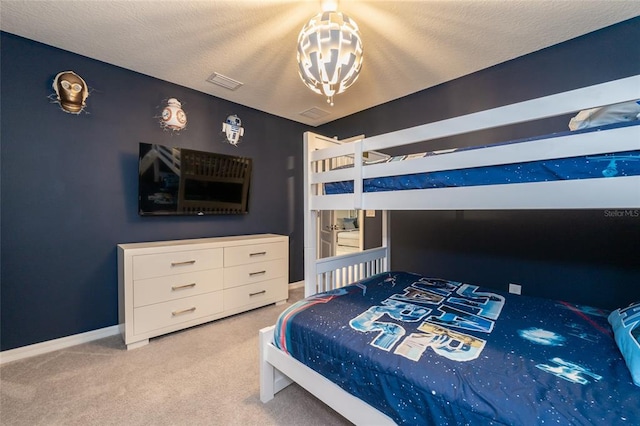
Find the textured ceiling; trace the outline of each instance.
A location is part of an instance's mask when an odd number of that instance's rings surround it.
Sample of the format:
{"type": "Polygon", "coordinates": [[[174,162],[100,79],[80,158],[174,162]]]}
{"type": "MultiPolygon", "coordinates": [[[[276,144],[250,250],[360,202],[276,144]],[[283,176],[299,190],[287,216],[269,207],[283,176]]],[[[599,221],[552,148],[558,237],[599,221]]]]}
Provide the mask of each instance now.
{"type": "Polygon", "coordinates": [[[316,126],[613,24],[640,15],[640,0],[477,0],[407,1],[341,0],[339,10],[346,13],[358,23],[364,43],[364,64],[358,81],[344,93],[335,97],[335,106],[329,106],[323,97],[312,92],[300,80],[295,59],[297,36],[303,25],[320,10],[319,0],[295,1],[272,0],[198,1],[34,1],[0,0],[0,29],[21,36],[116,65],[292,120],[316,126]],[[233,91],[209,83],[205,80],[215,71],[244,84],[233,91]],[[318,118],[309,118],[300,114],[311,109],[319,109],[327,114],[318,118]]]}

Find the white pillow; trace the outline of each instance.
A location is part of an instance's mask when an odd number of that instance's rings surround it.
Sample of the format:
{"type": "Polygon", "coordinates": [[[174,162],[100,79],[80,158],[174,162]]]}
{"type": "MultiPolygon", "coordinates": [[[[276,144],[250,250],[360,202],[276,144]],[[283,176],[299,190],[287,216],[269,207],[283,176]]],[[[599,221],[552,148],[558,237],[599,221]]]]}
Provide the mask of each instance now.
{"type": "Polygon", "coordinates": [[[632,101],[601,107],[594,108],[580,111],[577,115],[570,120],[569,127],[571,131],[604,125],[613,123],[631,121],[640,119],[640,101],[632,101]]]}
{"type": "Polygon", "coordinates": [[[615,309],[609,316],[608,320],[613,329],[616,343],[625,360],[632,377],[633,382],[640,387],[640,302],[632,304],[626,308],[615,309]]]}

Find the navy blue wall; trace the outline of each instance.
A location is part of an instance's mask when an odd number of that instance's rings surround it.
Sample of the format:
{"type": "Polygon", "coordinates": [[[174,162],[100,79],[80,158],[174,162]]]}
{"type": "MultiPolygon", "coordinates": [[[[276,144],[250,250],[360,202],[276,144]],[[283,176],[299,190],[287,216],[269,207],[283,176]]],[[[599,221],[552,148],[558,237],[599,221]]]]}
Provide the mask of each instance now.
{"type": "Polygon", "coordinates": [[[290,282],[303,279],[301,174],[302,134],[308,127],[182,87],[8,34],[1,33],[1,72],[1,195],[1,349],[5,350],[118,324],[116,244],[120,243],[258,233],[279,233],[291,237],[290,282]],[[249,215],[196,217],[139,217],[137,213],[137,162],[139,141],[251,157],[254,161],[249,215]],[[53,92],[51,85],[56,73],[72,69],[84,78],[91,89],[85,114],[74,115],[63,112],[49,97],[53,92]],[[177,135],[163,130],[157,124],[162,102],[171,97],[179,98],[188,117],[188,127],[177,135]],[[229,114],[237,114],[243,121],[245,136],[237,148],[222,142],[221,125],[229,114]]]}
{"type": "MultiPolygon", "coordinates": [[[[392,268],[468,282],[506,290],[509,282],[523,285],[523,294],[555,298],[607,308],[622,306],[640,298],[640,216],[619,218],[606,210],[585,211],[392,212],[392,268]]],[[[322,126],[318,133],[344,138],[359,134],[374,135],[610,80],[640,73],[640,51],[633,40],[640,40],[640,17],[613,26],[423,91],[322,126]]],[[[488,143],[566,130],[569,116],[520,126],[514,126],[434,142],[429,146],[417,145],[414,151],[488,143]]]]}
{"type": "MultiPolygon", "coordinates": [[[[291,236],[290,282],[303,278],[301,139],[307,127],[178,86],[1,32],[1,229],[0,347],[1,351],[117,324],[117,292],[116,243],[270,232],[291,236]],[[224,217],[141,218],[137,214],[137,142],[150,142],[253,157],[254,163],[251,210],[248,216],[224,217]],[[86,114],[77,116],[64,113],[49,99],[53,77],[63,70],[74,70],[84,78],[92,89],[86,114]],[[161,102],[171,96],[182,101],[189,120],[188,128],[178,135],[162,131],[156,121],[161,102]],[[228,114],[238,114],[247,132],[238,149],[220,141],[219,127],[228,114]]],[[[393,267],[505,289],[508,282],[522,283],[524,293],[611,307],[640,298],[640,267],[636,259],[640,249],[640,218],[611,218],[602,211],[563,212],[392,212],[393,267]]],[[[634,42],[640,38],[640,21],[635,19],[322,126],[316,132],[342,138],[362,133],[372,135],[640,72],[640,59],[634,42]]],[[[565,129],[566,118],[448,141],[437,142],[442,146],[457,146],[565,129]]]]}

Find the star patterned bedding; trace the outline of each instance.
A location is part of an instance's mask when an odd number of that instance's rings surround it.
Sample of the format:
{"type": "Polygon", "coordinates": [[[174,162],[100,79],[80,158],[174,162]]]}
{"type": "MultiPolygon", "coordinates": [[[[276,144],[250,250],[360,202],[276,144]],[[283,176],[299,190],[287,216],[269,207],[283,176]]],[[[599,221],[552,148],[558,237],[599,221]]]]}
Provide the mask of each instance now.
{"type": "MultiPolygon", "coordinates": [[[[365,179],[363,185],[363,192],[377,192],[403,190],[504,184],[600,178],[640,175],[640,150],[622,152],[614,152],[591,156],[583,156],[472,168],[449,170],[365,179]]],[[[555,137],[595,131],[604,131],[614,128],[632,126],[640,126],[640,120],[629,122],[619,123],[571,132],[556,133],[555,137]]],[[[325,194],[353,193],[353,181],[324,183],[325,194]]],[[[424,153],[390,158],[386,161],[402,161],[432,155],[445,155],[450,152],[485,148],[485,146],[448,150],[444,153],[424,153]]],[[[513,144],[541,138],[530,138],[530,139],[506,142],[498,145],[513,144]]]]}
{"type": "Polygon", "coordinates": [[[417,425],[468,424],[532,425],[536,424],[573,425],[632,425],[640,423],[640,388],[634,385],[629,371],[616,345],[607,317],[608,312],[558,301],[513,295],[458,282],[429,278],[406,272],[387,272],[339,289],[311,296],[293,305],[281,314],[275,326],[274,344],[288,354],[390,417],[398,424],[417,425]]]}

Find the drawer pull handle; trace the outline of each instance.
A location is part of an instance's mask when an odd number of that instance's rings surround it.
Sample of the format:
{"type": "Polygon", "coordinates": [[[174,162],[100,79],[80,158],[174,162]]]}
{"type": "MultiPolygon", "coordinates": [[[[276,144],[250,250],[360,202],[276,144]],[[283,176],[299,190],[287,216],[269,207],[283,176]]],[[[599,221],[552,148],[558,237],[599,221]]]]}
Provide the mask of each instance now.
{"type": "Polygon", "coordinates": [[[252,276],[262,275],[266,273],[266,270],[262,270],[262,271],[253,272],[249,273],[249,276],[254,277],[252,276]]]}
{"type": "Polygon", "coordinates": [[[185,314],[194,312],[196,309],[196,307],[193,307],[186,309],[172,312],[172,316],[177,316],[185,314]]]}
{"type": "Polygon", "coordinates": [[[265,251],[261,252],[250,253],[249,256],[252,257],[259,256],[263,256],[267,254],[267,252],[265,251]]]}
{"type": "Polygon", "coordinates": [[[252,297],[258,295],[265,294],[266,292],[266,290],[263,290],[258,292],[252,293],[250,293],[249,296],[252,297]]]}
{"type": "Polygon", "coordinates": [[[196,282],[182,285],[176,285],[172,286],[172,289],[173,291],[178,290],[190,288],[192,288],[196,286],[196,282]]]}
{"type": "Polygon", "coordinates": [[[174,266],[191,265],[196,263],[196,260],[191,260],[189,261],[175,262],[171,262],[171,263],[172,268],[174,266]]]}

